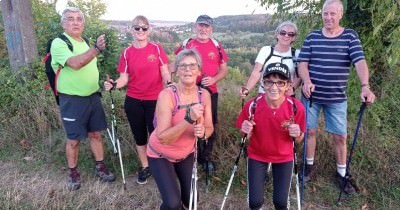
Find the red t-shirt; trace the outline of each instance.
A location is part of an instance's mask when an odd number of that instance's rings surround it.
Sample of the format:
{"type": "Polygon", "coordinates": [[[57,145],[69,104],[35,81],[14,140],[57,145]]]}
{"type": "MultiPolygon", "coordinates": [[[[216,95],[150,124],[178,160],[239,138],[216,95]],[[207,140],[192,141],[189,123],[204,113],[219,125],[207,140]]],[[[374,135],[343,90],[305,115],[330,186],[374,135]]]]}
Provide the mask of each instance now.
{"type": "Polygon", "coordinates": [[[124,50],[121,55],[120,58],[117,71],[123,73],[128,73],[129,79],[127,86],[127,96],[138,99],[145,100],[157,100],[158,94],[163,88],[162,78],[160,68],[163,65],[169,62],[168,58],[160,44],[156,44],[152,42],[148,42],[148,44],[143,48],[136,48],[132,45],[124,50]]]}
{"type": "MultiPolygon", "coordinates": [[[[291,121],[294,114],[294,109],[293,102],[295,103],[297,110],[294,120],[296,124],[299,124],[300,128],[304,133],[305,129],[305,111],[304,107],[300,101],[286,96],[286,98],[279,108],[275,109],[270,108],[266,102],[264,94],[262,98],[257,101],[255,114],[254,115],[254,121],[256,124],[253,129],[248,148],[248,157],[255,160],[263,162],[281,163],[291,161],[293,160],[293,141],[284,125],[291,121]]],[[[254,99],[250,99],[245,105],[236,122],[236,126],[240,129],[243,121],[249,118],[249,106],[254,99]]]]}
{"type": "MultiPolygon", "coordinates": [[[[196,49],[200,55],[202,60],[202,70],[201,74],[197,79],[197,83],[200,83],[202,76],[214,76],[218,73],[220,65],[224,63],[228,62],[229,59],[225,51],[220,43],[219,44],[220,49],[222,56],[222,60],[220,57],[219,51],[216,47],[211,39],[208,40],[208,42],[204,43],[199,42],[197,39],[191,39],[186,45],[186,49],[196,49]]],[[[208,87],[212,93],[217,93],[218,91],[216,83],[208,87]]],[[[182,50],[182,46],[175,50],[175,54],[178,54],[182,50]]]]}

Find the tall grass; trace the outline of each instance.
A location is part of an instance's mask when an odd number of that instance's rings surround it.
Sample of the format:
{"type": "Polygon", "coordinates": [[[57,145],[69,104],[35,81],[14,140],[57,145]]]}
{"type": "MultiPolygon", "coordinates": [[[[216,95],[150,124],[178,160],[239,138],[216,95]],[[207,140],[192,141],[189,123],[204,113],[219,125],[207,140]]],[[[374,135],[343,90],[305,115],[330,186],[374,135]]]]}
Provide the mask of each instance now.
{"type": "MultiPolygon", "coordinates": [[[[160,197],[152,179],[148,185],[142,186],[134,184],[138,162],[131,133],[123,109],[124,91],[113,91],[115,101],[119,136],[122,143],[122,152],[128,184],[128,191],[122,191],[118,159],[112,154],[109,141],[105,136],[106,154],[106,162],[119,177],[114,184],[99,183],[93,176],[94,163],[87,142],[82,143],[79,155],[79,165],[83,181],[82,188],[75,192],[68,192],[65,188],[66,166],[64,149],[65,138],[59,116],[58,108],[50,91],[43,88],[46,80],[40,74],[34,79],[24,80],[10,74],[5,70],[0,70],[0,130],[1,134],[0,149],[0,169],[3,173],[0,179],[0,198],[1,208],[10,209],[157,209],[160,203],[160,197]],[[20,146],[20,141],[24,139],[33,145],[28,148],[20,146]]],[[[318,140],[318,148],[316,158],[318,179],[307,186],[305,194],[305,209],[358,209],[362,208],[377,209],[400,209],[400,162],[398,155],[400,151],[399,132],[397,128],[400,116],[397,116],[400,97],[400,88],[397,82],[399,77],[391,74],[380,87],[373,87],[379,97],[377,103],[367,109],[361,127],[355,154],[352,164],[351,171],[361,187],[361,194],[345,198],[341,207],[335,205],[339,191],[332,180],[336,165],[331,147],[331,138],[324,132],[321,124],[318,140]]],[[[239,88],[247,78],[239,69],[230,69],[229,75],[220,85],[218,137],[213,156],[217,164],[217,172],[213,174],[210,190],[206,195],[204,191],[204,173],[201,172],[199,181],[200,199],[199,208],[204,209],[218,209],[230,175],[234,161],[239,151],[240,135],[234,124],[241,109],[241,101],[238,96],[239,88]]],[[[233,183],[227,203],[227,209],[246,209],[246,162],[243,157],[239,163],[239,169],[233,183]]],[[[360,105],[359,96],[359,84],[354,73],[352,74],[348,89],[349,101],[349,138],[349,145],[352,140],[357,120],[360,105]]],[[[109,93],[103,93],[104,107],[108,116],[111,112],[109,93]]],[[[266,193],[266,207],[271,207],[271,184],[268,183],[266,193]]],[[[296,207],[293,189],[291,196],[292,208],[296,207]]],[[[300,146],[297,151],[303,151],[300,146]]]]}

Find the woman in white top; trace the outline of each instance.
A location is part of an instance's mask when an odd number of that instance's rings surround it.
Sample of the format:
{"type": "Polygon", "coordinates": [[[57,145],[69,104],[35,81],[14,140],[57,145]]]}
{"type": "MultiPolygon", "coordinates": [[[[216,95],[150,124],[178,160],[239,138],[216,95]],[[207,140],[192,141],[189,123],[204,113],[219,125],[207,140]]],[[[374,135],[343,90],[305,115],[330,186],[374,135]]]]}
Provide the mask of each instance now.
{"type": "Polygon", "coordinates": [[[292,44],[296,40],[297,36],[298,29],[294,22],[286,21],[277,26],[275,33],[277,44],[274,46],[265,46],[261,48],[255,61],[255,65],[246,85],[241,88],[240,92],[240,96],[244,99],[257,83],[259,80],[259,89],[258,93],[264,93],[263,85],[261,76],[262,76],[265,69],[268,64],[280,62],[285,64],[290,68],[291,79],[293,87],[288,90],[287,94],[290,95],[294,94],[294,89],[300,85],[300,79],[297,75],[296,70],[296,64],[295,62],[300,52],[299,50],[292,49],[292,44]]]}

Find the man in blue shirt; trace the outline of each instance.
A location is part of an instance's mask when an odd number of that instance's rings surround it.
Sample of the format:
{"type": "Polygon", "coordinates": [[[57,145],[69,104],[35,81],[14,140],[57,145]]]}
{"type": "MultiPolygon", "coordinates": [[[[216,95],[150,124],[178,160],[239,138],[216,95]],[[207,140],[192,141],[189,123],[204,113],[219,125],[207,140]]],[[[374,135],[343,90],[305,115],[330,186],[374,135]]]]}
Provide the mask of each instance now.
{"type": "MultiPolygon", "coordinates": [[[[375,99],[374,93],[370,90],[369,81],[369,73],[363,50],[358,35],[354,30],[341,27],[339,24],[343,14],[343,6],[341,0],[326,0],[323,6],[322,16],[324,25],[322,29],[313,31],[309,33],[304,42],[299,57],[299,73],[301,78],[304,82],[302,89],[303,95],[303,103],[308,106],[306,99],[312,97],[312,107],[308,109],[307,124],[308,132],[306,158],[306,163],[305,174],[303,178],[305,182],[310,181],[314,173],[314,160],[316,145],[316,136],[318,125],[318,119],[320,111],[323,110],[325,118],[325,130],[331,134],[334,140],[334,149],[336,158],[337,170],[336,177],[341,187],[346,171],[346,159],[347,149],[346,145],[347,133],[347,101],[346,92],[350,66],[354,65],[361,83],[361,100],[369,103],[373,103],[375,99]]],[[[344,191],[349,194],[356,192],[353,185],[348,182],[345,187],[344,191]]]]}

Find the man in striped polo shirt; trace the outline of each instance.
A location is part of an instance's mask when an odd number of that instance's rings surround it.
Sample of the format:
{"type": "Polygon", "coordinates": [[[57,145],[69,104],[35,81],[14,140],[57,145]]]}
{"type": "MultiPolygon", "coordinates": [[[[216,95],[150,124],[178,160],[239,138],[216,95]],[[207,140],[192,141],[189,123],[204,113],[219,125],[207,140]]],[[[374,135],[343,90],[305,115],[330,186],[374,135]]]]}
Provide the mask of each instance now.
{"type": "MultiPolygon", "coordinates": [[[[322,16],[324,25],[322,29],[313,31],[309,33],[304,42],[299,57],[299,73],[301,78],[304,82],[302,89],[303,95],[302,100],[306,107],[308,104],[307,99],[312,97],[312,108],[309,107],[307,125],[308,131],[305,174],[303,178],[305,182],[310,181],[314,174],[314,158],[316,146],[316,134],[318,126],[318,119],[321,108],[323,110],[325,118],[325,130],[331,134],[334,140],[334,150],[336,158],[337,170],[336,177],[341,187],[346,171],[346,159],[347,149],[346,145],[347,131],[347,103],[346,90],[350,67],[353,63],[355,67],[361,83],[361,100],[369,103],[373,103],[375,99],[374,93],[370,90],[369,81],[369,73],[363,50],[357,33],[353,29],[344,28],[339,25],[341,19],[343,15],[343,3],[339,0],[326,0],[323,6],[322,16]]],[[[351,182],[347,182],[344,191],[349,194],[355,193],[355,189],[351,182]]]]}

